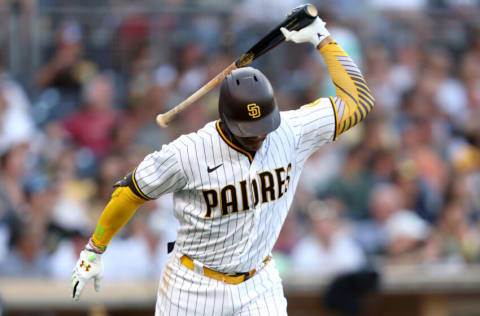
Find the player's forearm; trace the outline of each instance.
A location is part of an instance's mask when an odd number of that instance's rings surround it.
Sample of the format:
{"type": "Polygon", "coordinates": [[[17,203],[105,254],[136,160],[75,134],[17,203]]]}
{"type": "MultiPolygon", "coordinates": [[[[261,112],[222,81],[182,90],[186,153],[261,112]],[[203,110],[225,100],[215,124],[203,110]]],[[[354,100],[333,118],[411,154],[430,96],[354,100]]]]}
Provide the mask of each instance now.
{"type": "Polygon", "coordinates": [[[316,47],[323,57],[326,63],[336,90],[337,96],[330,98],[337,112],[337,127],[335,137],[349,129],[365,118],[372,109],[374,105],[374,100],[361,72],[356,65],[344,50],[335,42],[329,36],[316,47]]]}
{"type": "Polygon", "coordinates": [[[118,231],[120,229],[125,225],[140,205],[147,201],[135,195],[129,187],[118,187],[114,192],[111,199],[105,208],[99,219],[96,229],[90,241],[91,245],[92,246],[102,252],[105,250],[110,241],[118,231]]]}

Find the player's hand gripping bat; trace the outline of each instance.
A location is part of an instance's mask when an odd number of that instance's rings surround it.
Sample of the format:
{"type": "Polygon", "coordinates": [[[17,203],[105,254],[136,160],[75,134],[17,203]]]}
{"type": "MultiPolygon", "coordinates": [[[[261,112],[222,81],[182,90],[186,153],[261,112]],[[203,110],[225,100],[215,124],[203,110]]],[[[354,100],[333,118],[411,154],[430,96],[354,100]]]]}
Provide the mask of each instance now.
{"type": "Polygon", "coordinates": [[[156,121],[158,125],[165,128],[172,119],[179,113],[196,101],[205,94],[218,86],[229,73],[238,68],[244,67],[250,64],[256,59],[271,50],[286,39],[280,30],[283,26],[290,31],[295,30],[299,30],[312,23],[318,14],[316,7],[311,4],[305,4],[294,9],[287,15],[286,19],[260,40],[251,48],[234,62],[185,100],[167,112],[156,116],[156,121]]]}

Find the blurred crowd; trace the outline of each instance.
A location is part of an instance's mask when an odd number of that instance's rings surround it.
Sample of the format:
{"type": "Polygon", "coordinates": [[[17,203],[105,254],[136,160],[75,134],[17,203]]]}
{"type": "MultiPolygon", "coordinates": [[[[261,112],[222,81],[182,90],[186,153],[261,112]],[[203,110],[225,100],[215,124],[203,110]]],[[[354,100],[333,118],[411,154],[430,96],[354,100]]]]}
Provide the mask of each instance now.
{"type": "MultiPolygon", "coordinates": [[[[105,11],[76,15],[67,10],[39,15],[40,64],[31,77],[14,75],[9,68],[10,51],[2,48],[0,56],[0,276],[69,278],[79,252],[84,246],[113,190],[113,184],[133,169],[146,154],[184,133],[195,131],[209,121],[217,119],[218,91],[208,94],[180,116],[168,129],[159,129],[153,122],[156,114],[167,110],[192,93],[225,67],[282,19],[283,14],[301,2],[296,0],[270,1],[245,0],[236,2],[207,1],[217,10],[190,10],[196,1],[165,1],[151,13],[148,1],[137,1],[138,10],[132,10],[133,1],[103,2],[105,11]]],[[[281,272],[302,270],[328,277],[370,266],[405,264],[414,265],[444,264],[457,267],[480,262],[480,4],[476,1],[310,1],[318,6],[331,34],[359,65],[376,100],[376,106],[366,121],[315,153],[307,163],[291,210],[274,250],[281,272]]],[[[106,279],[144,279],[159,276],[166,257],[166,243],[175,239],[176,221],[173,217],[171,195],[145,204],[111,243],[104,258],[106,279]],[[121,260],[125,253],[136,260],[121,260]]],[[[281,110],[294,109],[318,98],[336,94],[319,53],[307,45],[284,44],[253,64],[271,79],[281,110]]],[[[20,10],[32,10],[32,1],[20,1],[20,10]]]]}

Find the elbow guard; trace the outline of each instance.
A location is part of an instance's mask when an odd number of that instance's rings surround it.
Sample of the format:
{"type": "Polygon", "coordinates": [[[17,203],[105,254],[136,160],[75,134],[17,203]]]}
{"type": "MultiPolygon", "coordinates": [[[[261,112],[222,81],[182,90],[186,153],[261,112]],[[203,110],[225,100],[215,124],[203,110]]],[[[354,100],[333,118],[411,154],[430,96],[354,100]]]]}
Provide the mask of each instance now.
{"type": "Polygon", "coordinates": [[[113,187],[117,188],[120,187],[129,187],[132,192],[138,197],[144,200],[152,200],[142,192],[141,191],[136,182],[134,177],[135,173],[135,169],[134,171],[128,174],[122,179],[116,182],[113,187]]]}

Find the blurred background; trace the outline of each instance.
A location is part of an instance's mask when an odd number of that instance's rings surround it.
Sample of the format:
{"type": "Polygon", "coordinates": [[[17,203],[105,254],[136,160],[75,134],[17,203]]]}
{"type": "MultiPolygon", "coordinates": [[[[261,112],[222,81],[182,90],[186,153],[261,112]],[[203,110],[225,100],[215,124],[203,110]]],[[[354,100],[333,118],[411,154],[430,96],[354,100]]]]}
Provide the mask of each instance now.
{"type": "MultiPolygon", "coordinates": [[[[158,280],[167,256],[166,243],[175,240],[177,223],[173,217],[171,195],[145,204],[112,242],[104,258],[105,274],[102,291],[96,295],[89,286],[80,304],[69,299],[69,279],[79,251],[83,248],[113,190],[112,185],[136,166],[145,155],[182,134],[196,130],[217,117],[218,90],[206,95],[165,130],[155,126],[154,116],[176,105],[233,61],[283,19],[286,11],[305,2],[296,0],[92,0],[72,1],[50,0],[0,0],[0,315],[153,315],[158,280]]],[[[283,279],[290,315],[390,315],[455,316],[480,315],[480,41],[480,0],[313,0],[332,35],[360,66],[377,103],[367,120],[317,152],[306,164],[294,203],[273,253],[283,279]]],[[[295,109],[318,98],[336,95],[328,73],[314,47],[285,43],[253,64],[271,79],[281,110],[295,109]]]]}

